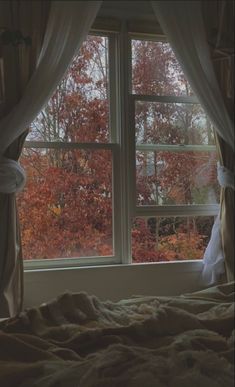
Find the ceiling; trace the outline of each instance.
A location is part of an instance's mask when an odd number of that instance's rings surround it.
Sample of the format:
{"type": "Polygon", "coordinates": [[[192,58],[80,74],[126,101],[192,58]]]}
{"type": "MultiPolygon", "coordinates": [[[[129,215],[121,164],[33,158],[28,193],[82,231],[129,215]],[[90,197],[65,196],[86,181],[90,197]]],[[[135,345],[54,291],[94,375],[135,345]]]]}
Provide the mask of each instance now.
{"type": "Polygon", "coordinates": [[[150,1],[103,1],[99,12],[97,17],[110,17],[118,19],[132,20],[156,21],[156,17],[153,11],[150,1]]]}

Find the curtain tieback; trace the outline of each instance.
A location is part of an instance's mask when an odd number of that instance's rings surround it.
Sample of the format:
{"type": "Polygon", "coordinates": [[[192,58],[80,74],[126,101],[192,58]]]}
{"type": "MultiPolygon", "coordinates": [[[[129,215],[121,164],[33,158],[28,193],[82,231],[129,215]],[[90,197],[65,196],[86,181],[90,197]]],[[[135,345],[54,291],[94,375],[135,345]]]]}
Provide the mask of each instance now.
{"type": "Polygon", "coordinates": [[[26,174],[24,170],[17,161],[1,156],[0,157],[0,193],[15,193],[21,191],[24,187],[26,180],[26,174]]]}
{"type": "Polygon", "coordinates": [[[234,177],[234,173],[227,168],[223,166],[222,167],[218,161],[217,166],[217,178],[219,183],[221,187],[226,188],[224,187],[229,187],[235,190],[234,177]]]}

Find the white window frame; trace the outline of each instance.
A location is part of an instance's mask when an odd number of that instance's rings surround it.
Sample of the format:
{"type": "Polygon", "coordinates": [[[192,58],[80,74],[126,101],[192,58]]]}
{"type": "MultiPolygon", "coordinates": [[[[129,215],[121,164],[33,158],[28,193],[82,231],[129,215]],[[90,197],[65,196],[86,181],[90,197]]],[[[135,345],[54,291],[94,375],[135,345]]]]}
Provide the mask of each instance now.
{"type": "MultiPolygon", "coordinates": [[[[212,216],[216,217],[219,212],[219,204],[197,205],[169,205],[165,206],[161,205],[148,205],[138,206],[136,203],[134,211],[135,217],[149,218],[153,217],[160,218],[165,217],[212,216]]],[[[129,105],[131,106],[130,111],[130,126],[135,133],[135,103],[140,101],[149,102],[174,103],[183,103],[198,104],[199,102],[196,96],[168,96],[136,94],[132,94],[132,86],[130,81],[129,84],[129,105]]],[[[163,151],[165,150],[177,152],[198,151],[216,151],[216,145],[174,145],[152,144],[135,144],[135,149],[134,154],[138,150],[143,152],[156,151],[163,151]]],[[[166,39],[160,35],[154,35],[154,36],[142,34],[129,33],[128,37],[129,39],[129,48],[131,45],[131,40],[145,40],[166,42],[166,39]]],[[[129,62],[129,77],[131,81],[131,51],[125,52],[129,62]]],[[[136,166],[133,166],[133,170],[132,172],[135,176],[136,170],[136,166]]],[[[131,157],[136,157],[135,154],[131,157]]],[[[133,197],[136,198],[136,193],[133,197]]],[[[191,260],[185,260],[189,262],[191,260]]]]}
{"type": "Polygon", "coordinates": [[[24,148],[69,149],[96,150],[110,150],[112,153],[112,174],[113,178],[112,185],[112,204],[113,214],[112,218],[113,240],[113,247],[114,255],[108,256],[92,256],[73,258],[34,259],[30,260],[24,259],[24,270],[39,269],[44,269],[86,266],[107,265],[119,264],[122,263],[121,257],[125,254],[122,241],[122,227],[125,222],[123,218],[115,215],[123,212],[122,207],[122,201],[119,200],[122,191],[121,184],[120,162],[121,158],[120,153],[120,135],[118,129],[120,119],[117,113],[119,110],[119,89],[115,85],[119,85],[118,60],[117,52],[118,48],[117,32],[100,31],[91,31],[90,35],[97,35],[109,38],[109,48],[108,52],[109,60],[109,83],[110,119],[110,143],[83,143],[31,141],[25,140],[24,148]]]}
{"type": "MultiPolygon", "coordinates": [[[[91,35],[97,34],[109,38],[109,59],[110,113],[111,142],[106,144],[92,143],[73,143],[26,141],[25,148],[84,149],[106,149],[111,150],[113,158],[113,240],[114,256],[47,259],[24,260],[24,270],[30,270],[41,269],[76,268],[84,266],[90,266],[128,264],[132,264],[131,243],[131,233],[133,217],[164,217],[175,216],[179,217],[192,216],[217,216],[219,209],[219,205],[169,206],[137,206],[136,201],[135,162],[136,150],[148,151],[153,150],[163,150],[170,147],[165,145],[150,144],[146,145],[135,145],[135,126],[134,111],[135,101],[197,103],[196,97],[153,96],[132,94],[131,75],[131,39],[138,39],[164,41],[163,36],[129,33],[128,28],[128,23],[124,21],[121,25],[120,31],[101,30],[91,31],[91,35]]],[[[183,147],[185,151],[201,150],[201,146],[179,146],[169,146],[176,151],[182,151],[183,147]]],[[[208,151],[214,150],[216,146],[206,146],[208,151]]],[[[198,262],[188,260],[187,263],[198,265],[198,262]]],[[[174,264],[180,264],[180,260],[174,264]]],[[[159,266],[162,262],[156,262],[159,266]]]]}

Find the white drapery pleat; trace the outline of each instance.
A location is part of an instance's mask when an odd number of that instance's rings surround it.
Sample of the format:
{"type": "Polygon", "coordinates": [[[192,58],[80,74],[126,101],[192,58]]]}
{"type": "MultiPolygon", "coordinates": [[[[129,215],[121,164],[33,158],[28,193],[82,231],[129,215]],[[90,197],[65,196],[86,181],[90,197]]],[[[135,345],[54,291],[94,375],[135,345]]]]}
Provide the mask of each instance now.
{"type": "Polygon", "coordinates": [[[41,52],[35,71],[29,83],[21,100],[10,113],[0,121],[0,175],[1,179],[0,188],[0,192],[7,193],[17,192],[23,187],[25,180],[25,175],[22,169],[17,162],[3,158],[4,153],[8,146],[26,130],[48,100],[65,73],[73,57],[78,50],[88,33],[102,2],[100,1],[52,1],[49,19],[41,52]]]}
{"type": "MultiPolygon", "coordinates": [[[[231,148],[234,152],[235,147],[234,142],[234,128],[222,96],[215,74],[208,44],[203,19],[201,5],[200,1],[176,1],[152,1],[152,5],[157,18],[161,25],[184,71],[184,72],[200,102],[213,124],[216,131],[219,135],[231,148]]],[[[224,259],[223,255],[220,231],[220,217],[218,216],[213,227],[212,232],[211,239],[206,250],[205,255],[203,260],[204,264],[203,277],[205,283],[210,284],[215,282],[224,271],[224,259]]],[[[221,180],[221,175],[224,171],[227,177],[223,177],[225,186],[229,186],[231,179],[231,172],[220,167],[218,170],[219,173],[218,180],[221,180]],[[230,178],[228,182],[228,175],[230,178]]]]}

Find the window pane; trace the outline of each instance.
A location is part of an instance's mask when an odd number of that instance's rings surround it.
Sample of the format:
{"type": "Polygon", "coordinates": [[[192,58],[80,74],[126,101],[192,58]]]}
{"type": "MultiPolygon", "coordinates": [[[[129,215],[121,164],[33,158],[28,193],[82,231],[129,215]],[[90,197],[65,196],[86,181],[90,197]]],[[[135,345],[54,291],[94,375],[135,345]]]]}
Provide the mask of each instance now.
{"type": "Polygon", "coordinates": [[[28,177],[27,186],[23,192],[18,195],[18,199],[24,254],[25,259],[39,259],[93,256],[107,256],[113,254],[112,222],[112,152],[108,150],[25,149],[20,161],[26,170],[28,177]]]}
{"type": "Polygon", "coordinates": [[[214,218],[212,217],[182,217],[160,218],[155,217],[145,218],[140,217],[135,219],[132,230],[132,257],[134,263],[149,262],[174,261],[181,260],[202,259],[206,247],[209,240],[214,218]]]}
{"type": "Polygon", "coordinates": [[[138,101],[135,105],[135,117],[136,139],[137,144],[152,144],[195,145],[214,145],[213,128],[208,118],[199,104],[179,103],[164,103],[146,102],[138,101]]]}
{"type": "Polygon", "coordinates": [[[219,188],[216,176],[216,156],[215,152],[191,152],[158,151],[148,152],[144,152],[136,151],[136,175],[137,197],[137,205],[167,205],[198,204],[216,204],[219,200],[219,188]]]}
{"type": "Polygon", "coordinates": [[[132,40],[132,93],[136,94],[159,95],[163,95],[188,96],[193,94],[193,93],[170,46],[169,43],[140,40],[132,40]]]}
{"type": "Polygon", "coordinates": [[[52,141],[75,142],[93,142],[106,143],[110,141],[109,115],[109,95],[108,91],[109,87],[108,80],[109,67],[108,62],[108,38],[99,36],[89,36],[82,46],[78,54],[74,58],[66,74],[47,104],[31,125],[31,131],[27,139],[32,141],[52,141]]]}

